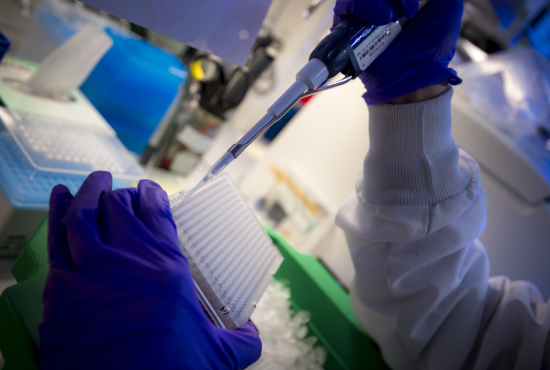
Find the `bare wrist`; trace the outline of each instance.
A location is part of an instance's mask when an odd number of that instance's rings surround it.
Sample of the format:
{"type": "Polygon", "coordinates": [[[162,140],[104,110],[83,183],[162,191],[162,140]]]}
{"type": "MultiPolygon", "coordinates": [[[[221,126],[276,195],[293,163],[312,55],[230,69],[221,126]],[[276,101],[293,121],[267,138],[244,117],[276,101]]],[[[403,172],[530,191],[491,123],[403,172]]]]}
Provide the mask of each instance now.
{"type": "Polygon", "coordinates": [[[445,81],[439,84],[428,86],[413,92],[392,100],[384,102],[384,104],[404,104],[420,102],[438,97],[447,91],[449,87],[449,82],[445,81]]]}

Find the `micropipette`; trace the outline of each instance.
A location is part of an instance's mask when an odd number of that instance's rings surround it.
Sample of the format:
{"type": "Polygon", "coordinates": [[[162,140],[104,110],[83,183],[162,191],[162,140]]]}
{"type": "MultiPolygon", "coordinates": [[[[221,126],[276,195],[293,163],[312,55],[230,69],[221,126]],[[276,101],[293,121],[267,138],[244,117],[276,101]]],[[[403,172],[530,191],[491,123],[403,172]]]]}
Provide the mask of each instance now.
{"type": "Polygon", "coordinates": [[[302,98],[339,86],[348,82],[352,77],[348,76],[343,79],[332,84],[328,85],[316,90],[306,91],[305,85],[301,93],[297,93],[298,89],[302,88],[303,80],[299,80],[286,91],[268,111],[264,117],[259,121],[236,143],[231,146],[209,170],[208,172],[201,180],[191,191],[187,193],[186,197],[190,196],[207,182],[222,171],[225,167],[235,159],[258,137],[276,122],[280,119],[302,98]],[[293,92],[293,87],[297,90],[293,92]],[[286,101],[290,101],[288,104],[286,101]]]}
{"type": "MultiPolygon", "coordinates": [[[[350,15],[343,19],[318,45],[311,54],[309,62],[296,74],[296,80],[267,111],[265,115],[238,141],[227,150],[193,189],[187,193],[186,197],[190,197],[194,193],[212,178],[221,172],[225,167],[239,156],[251,143],[289,111],[300,99],[344,84],[355,78],[369,66],[388,46],[396,37],[407,23],[409,19],[403,18],[383,26],[370,26],[350,15]],[[338,81],[317,89],[315,89],[327,79],[335,76],[341,72],[345,77],[338,81]]],[[[427,0],[423,0],[418,3],[420,8],[426,4],[427,0]]]]}

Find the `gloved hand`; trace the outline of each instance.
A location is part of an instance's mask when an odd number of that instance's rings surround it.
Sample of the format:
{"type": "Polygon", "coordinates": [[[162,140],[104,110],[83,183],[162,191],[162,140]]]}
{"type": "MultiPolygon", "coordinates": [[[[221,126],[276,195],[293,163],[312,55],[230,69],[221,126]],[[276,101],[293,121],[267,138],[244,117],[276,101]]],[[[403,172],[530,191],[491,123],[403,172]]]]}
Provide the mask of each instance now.
{"type": "Polygon", "coordinates": [[[137,188],[111,190],[112,176],[107,172],[95,172],[88,177],[74,198],[65,186],[59,185],[52,190],[50,201],[48,245],[51,265],[44,294],[44,322],[39,328],[41,369],[243,369],[257,360],[261,352],[261,344],[258,334],[251,323],[237,330],[225,330],[215,327],[205,315],[196,296],[187,261],[180,251],[176,229],[170,210],[167,195],[156,183],[146,180],[140,181],[137,188]]]}
{"type": "Polygon", "coordinates": [[[463,10],[463,0],[431,0],[418,13],[418,2],[414,0],[337,0],[334,10],[334,26],[343,18],[350,14],[368,24],[375,25],[384,25],[397,20],[404,16],[410,19],[406,27],[387,48],[359,77],[368,91],[363,96],[367,104],[376,104],[392,100],[425,87],[447,81],[454,86],[463,82],[448,65],[454,54],[463,10]]]}

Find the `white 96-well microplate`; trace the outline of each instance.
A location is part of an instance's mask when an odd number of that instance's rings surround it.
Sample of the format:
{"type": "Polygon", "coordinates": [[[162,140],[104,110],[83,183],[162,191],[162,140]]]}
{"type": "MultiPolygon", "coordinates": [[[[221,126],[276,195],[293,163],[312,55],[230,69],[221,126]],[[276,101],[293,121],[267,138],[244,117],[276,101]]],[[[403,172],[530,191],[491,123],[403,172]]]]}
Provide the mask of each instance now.
{"type": "Polygon", "coordinates": [[[218,326],[231,329],[245,325],[281,263],[283,258],[259,222],[255,215],[227,175],[220,175],[210,181],[190,197],[185,199],[187,191],[183,190],[170,196],[170,206],[177,228],[180,245],[184,254],[188,258],[197,293],[205,308],[218,326]]]}

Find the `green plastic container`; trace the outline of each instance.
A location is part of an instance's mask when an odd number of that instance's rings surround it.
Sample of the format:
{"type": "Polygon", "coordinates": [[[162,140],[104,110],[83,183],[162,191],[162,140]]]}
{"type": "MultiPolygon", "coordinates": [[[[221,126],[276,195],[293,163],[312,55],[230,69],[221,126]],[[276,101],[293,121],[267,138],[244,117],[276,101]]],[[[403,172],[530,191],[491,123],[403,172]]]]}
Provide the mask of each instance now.
{"type": "MultiPolygon", "coordinates": [[[[265,228],[275,244],[285,258],[275,277],[288,282],[291,292],[291,304],[296,311],[305,310],[311,312],[311,320],[308,325],[311,332],[317,336],[320,342],[328,351],[325,369],[389,369],[384,363],[376,346],[363,330],[352,313],[348,295],[324,267],[316,258],[298,252],[273,230],[265,228]]],[[[4,370],[38,368],[38,326],[43,320],[43,309],[42,298],[45,282],[49,269],[47,251],[47,219],[45,219],[25,246],[12,268],[12,273],[18,283],[5,289],[0,298],[0,349],[5,361],[4,370]]]]}
{"type": "Polygon", "coordinates": [[[47,217],[40,225],[23,249],[11,269],[17,284],[6,288],[0,297],[0,350],[5,361],[4,370],[20,369],[25,370],[38,369],[38,326],[43,320],[43,308],[42,297],[49,268],[47,249],[47,217]]]}

